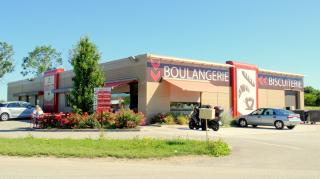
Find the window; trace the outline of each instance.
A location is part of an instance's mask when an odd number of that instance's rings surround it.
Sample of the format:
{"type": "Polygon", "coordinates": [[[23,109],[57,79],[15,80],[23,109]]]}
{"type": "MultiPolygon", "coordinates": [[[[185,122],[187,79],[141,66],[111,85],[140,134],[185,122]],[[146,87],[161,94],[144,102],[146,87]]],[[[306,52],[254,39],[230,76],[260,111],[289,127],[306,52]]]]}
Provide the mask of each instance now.
{"type": "Polygon", "coordinates": [[[20,107],[20,103],[10,103],[6,106],[9,108],[16,108],[20,107]]]}
{"type": "Polygon", "coordinates": [[[0,107],[5,107],[6,105],[7,104],[1,103],[0,102],[0,107]]]}
{"type": "Polygon", "coordinates": [[[194,109],[195,106],[199,106],[199,103],[195,102],[171,102],[170,105],[170,110],[173,114],[178,115],[190,115],[194,109]]]}
{"type": "Polygon", "coordinates": [[[33,104],[38,105],[39,105],[39,102],[38,95],[35,95],[35,103],[33,104]]]}
{"type": "Polygon", "coordinates": [[[71,107],[70,102],[70,94],[69,93],[67,94],[66,92],[65,97],[65,107],[71,107]]]}
{"type": "Polygon", "coordinates": [[[251,113],[251,115],[262,115],[262,114],[264,110],[265,109],[257,109],[257,110],[251,113]]]}
{"type": "Polygon", "coordinates": [[[266,116],[272,115],[276,115],[276,114],[273,109],[266,109],[264,113],[264,115],[268,115],[266,116]]]}

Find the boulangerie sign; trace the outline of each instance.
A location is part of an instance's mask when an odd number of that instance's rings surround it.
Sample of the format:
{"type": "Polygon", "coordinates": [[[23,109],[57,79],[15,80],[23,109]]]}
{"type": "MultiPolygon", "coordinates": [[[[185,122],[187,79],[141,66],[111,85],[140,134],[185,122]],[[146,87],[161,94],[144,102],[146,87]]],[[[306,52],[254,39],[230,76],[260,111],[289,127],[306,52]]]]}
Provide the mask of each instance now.
{"type": "Polygon", "coordinates": [[[161,77],[177,79],[194,80],[200,80],[209,81],[218,86],[230,86],[230,75],[229,68],[214,66],[204,66],[188,63],[175,62],[157,59],[152,59],[147,62],[148,81],[160,82],[161,77]]]}

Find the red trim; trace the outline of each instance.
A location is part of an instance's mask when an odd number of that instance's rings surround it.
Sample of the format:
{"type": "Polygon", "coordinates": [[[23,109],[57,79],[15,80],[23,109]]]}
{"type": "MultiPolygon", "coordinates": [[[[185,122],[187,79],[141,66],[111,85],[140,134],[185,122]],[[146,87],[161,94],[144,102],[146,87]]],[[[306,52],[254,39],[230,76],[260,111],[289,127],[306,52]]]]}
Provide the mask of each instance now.
{"type": "Polygon", "coordinates": [[[38,95],[41,96],[39,95],[44,95],[44,91],[38,91],[38,95]]]}
{"type": "MultiPolygon", "coordinates": [[[[58,100],[59,102],[58,96],[59,98],[58,94],[54,94],[54,103],[53,110],[54,112],[58,112],[58,100]]],[[[59,76],[60,76],[58,72],[56,75],[55,73],[55,89],[58,89],[59,87],[59,76]]]]}
{"type": "Polygon", "coordinates": [[[236,73],[238,68],[252,70],[256,71],[256,108],[260,107],[259,106],[259,99],[258,94],[259,86],[258,88],[259,83],[258,78],[258,68],[256,65],[248,64],[232,61],[227,61],[226,63],[234,66],[232,67],[231,68],[231,77],[232,95],[232,106],[233,116],[235,117],[240,115],[239,111],[238,113],[237,102],[237,77],[236,73]]]}
{"type": "MultiPolygon", "coordinates": [[[[54,90],[59,88],[59,77],[60,75],[58,74],[64,72],[64,69],[62,68],[56,68],[58,69],[51,70],[44,73],[44,77],[50,76],[54,76],[54,90]]],[[[58,94],[54,94],[53,105],[53,107],[50,103],[49,105],[45,103],[45,99],[44,102],[44,106],[46,111],[51,112],[58,112],[59,97],[58,94]]],[[[43,93],[45,92],[42,92],[43,96],[44,95],[43,93]]]]}
{"type": "Polygon", "coordinates": [[[57,74],[65,71],[64,70],[63,68],[56,68],[58,69],[51,70],[44,72],[44,76],[48,76],[57,74]]]}

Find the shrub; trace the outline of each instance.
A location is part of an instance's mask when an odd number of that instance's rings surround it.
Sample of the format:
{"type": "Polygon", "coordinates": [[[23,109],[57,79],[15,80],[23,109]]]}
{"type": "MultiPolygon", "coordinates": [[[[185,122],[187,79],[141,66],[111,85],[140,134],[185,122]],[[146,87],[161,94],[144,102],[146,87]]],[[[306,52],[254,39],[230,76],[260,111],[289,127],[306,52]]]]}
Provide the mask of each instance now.
{"type": "Polygon", "coordinates": [[[182,125],[186,125],[188,122],[188,117],[184,115],[179,115],[178,117],[177,115],[176,122],[177,124],[182,125]]]}
{"type": "Polygon", "coordinates": [[[164,118],[164,123],[167,124],[171,124],[169,125],[174,124],[175,124],[175,117],[174,119],[173,115],[170,114],[168,115],[164,118]]]}
{"type": "Polygon", "coordinates": [[[63,128],[72,129],[95,128],[106,128],[110,129],[117,128],[133,128],[139,125],[144,125],[144,115],[141,113],[135,113],[130,110],[125,110],[123,109],[118,112],[114,114],[110,112],[103,112],[98,114],[96,113],[90,115],[86,113],[82,114],[84,115],[71,113],[63,114],[62,113],[56,114],[46,114],[38,119],[38,126],[41,128],[63,128]]]}
{"type": "Polygon", "coordinates": [[[221,119],[222,123],[224,127],[229,127],[233,125],[233,122],[234,120],[232,116],[231,112],[227,111],[223,113],[221,119]]]}
{"type": "Polygon", "coordinates": [[[126,110],[122,109],[116,113],[115,116],[116,120],[115,125],[116,128],[133,128],[141,124],[141,121],[144,120],[144,115],[143,117],[142,113],[135,113],[131,110],[126,110]]]}
{"type": "Polygon", "coordinates": [[[152,123],[150,124],[160,123],[164,123],[165,121],[166,116],[167,118],[167,114],[165,113],[159,113],[157,114],[152,118],[150,122],[152,123]]]}

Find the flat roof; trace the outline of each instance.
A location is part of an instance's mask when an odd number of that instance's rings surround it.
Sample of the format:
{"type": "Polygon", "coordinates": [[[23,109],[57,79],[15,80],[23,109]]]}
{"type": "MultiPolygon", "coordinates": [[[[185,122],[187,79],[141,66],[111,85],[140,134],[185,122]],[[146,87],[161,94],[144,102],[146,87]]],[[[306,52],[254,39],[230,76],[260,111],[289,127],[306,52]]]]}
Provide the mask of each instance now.
{"type": "MultiPolygon", "coordinates": [[[[139,58],[143,57],[150,58],[158,58],[167,60],[191,63],[198,64],[208,65],[224,67],[228,68],[233,67],[233,65],[221,63],[217,63],[211,62],[207,60],[202,60],[186,58],[175,57],[171,56],[161,55],[149,53],[144,53],[146,54],[141,54],[132,56],[109,61],[98,64],[101,65],[110,64],[122,61],[126,61],[130,59],[130,57],[134,57],[139,59],[139,58]]],[[[282,75],[287,75],[291,76],[304,77],[304,75],[300,74],[291,73],[285,72],[276,71],[263,69],[258,68],[260,72],[272,73],[282,75]]],[[[9,84],[13,84],[25,81],[29,81],[31,80],[26,79],[23,79],[15,81],[9,82],[7,83],[9,84]]],[[[72,72],[74,70],[67,70],[63,72],[61,73],[64,74],[72,72]]],[[[32,81],[43,77],[39,76],[34,78],[31,81],[32,81]]],[[[257,65],[258,67],[260,66],[258,65],[257,65]]]]}
{"type": "Polygon", "coordinates": [[[180,58],[176,57],[168,56],[153,54],[147,54],[146,53],[147,57],[152,58],[157,58],[169,60],[184,62],[193,63],[208,65],[218,66],[225,67],[229,67],[227,68],[234,66],[229,64],[218,63],[210,62],[206,60],[200,60],[185,58],[180,58]]]}

